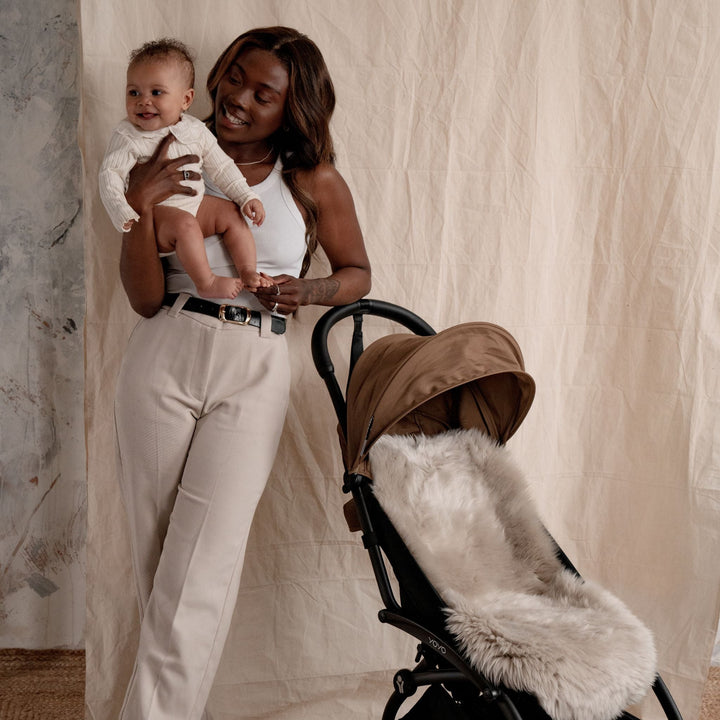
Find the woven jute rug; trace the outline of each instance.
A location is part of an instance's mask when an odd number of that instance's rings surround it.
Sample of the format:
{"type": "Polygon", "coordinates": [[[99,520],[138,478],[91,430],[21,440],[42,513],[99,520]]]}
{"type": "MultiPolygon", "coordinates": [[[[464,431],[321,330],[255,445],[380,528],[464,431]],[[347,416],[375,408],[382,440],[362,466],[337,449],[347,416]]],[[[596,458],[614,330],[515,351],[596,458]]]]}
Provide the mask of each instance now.
{"type": "Polygon", "coordinates": [[[709,673],[703,696],[701,713],[699,720],[720,720],[720,667],[711,667],[709,673]]]}
{"type": "MultiPolygon", "coordinates": [[[[0,720],[84,720],[84,709],[85,653],[81,650],[39,650],[0,649],[0,720]]],[[[703,697],[701,714],[697,720],[720,720],[720,667],[711,667],[703,697]]]]}
{"type": "Polygon", "coordinates": [[[42,650],[0,649],[0,720],[82,720],[84,716],[85,654],[83,650],[42,650]]]}

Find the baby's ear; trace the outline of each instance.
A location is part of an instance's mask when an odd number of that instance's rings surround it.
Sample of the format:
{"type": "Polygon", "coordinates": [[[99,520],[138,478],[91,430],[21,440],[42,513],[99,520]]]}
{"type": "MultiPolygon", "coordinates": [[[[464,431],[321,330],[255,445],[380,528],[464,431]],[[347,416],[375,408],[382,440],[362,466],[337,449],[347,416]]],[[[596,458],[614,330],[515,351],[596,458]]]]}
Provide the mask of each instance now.
{"type": "Polygon", "coordinates": [[[185,92],[183,100],[183,110],[187,110],[193,102],[194,96],[194,89],[190,88],[185,92]]]}

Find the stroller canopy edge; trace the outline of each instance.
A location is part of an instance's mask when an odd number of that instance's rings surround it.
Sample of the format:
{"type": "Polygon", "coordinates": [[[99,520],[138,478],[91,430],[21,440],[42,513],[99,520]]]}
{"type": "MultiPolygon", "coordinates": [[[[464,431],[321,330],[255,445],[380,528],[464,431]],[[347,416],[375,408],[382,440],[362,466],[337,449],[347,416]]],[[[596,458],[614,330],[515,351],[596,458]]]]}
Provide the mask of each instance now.
{"type": "Polygon", "coordinates": [[[521,351],[513,336],[502,327],[487,322],[471,322],[451,327],[430,337],[399,333],[383,337],[368,346],[358,360],[347,390],[347,442],[345,446],[345,465],[349,472],[355,472],[362,464],[374,442],[384,433],[409,434],[416,432],[432,434],[454,427],[479,427],[499,442],[505,442],[518,428],[529,411],[535,392],[534,380],[525,370],[521,351]]]}

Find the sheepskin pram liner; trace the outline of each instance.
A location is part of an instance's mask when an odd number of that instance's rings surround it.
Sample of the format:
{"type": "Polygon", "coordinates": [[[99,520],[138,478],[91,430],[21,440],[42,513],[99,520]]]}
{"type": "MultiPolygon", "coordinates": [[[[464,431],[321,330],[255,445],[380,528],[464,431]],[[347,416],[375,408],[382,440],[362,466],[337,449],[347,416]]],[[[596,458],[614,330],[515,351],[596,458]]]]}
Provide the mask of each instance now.
{"type": "Polygon", "coordinates": [[[655,676],[655,652],[651,634],[620,600],[593,582],[582,580],[558,561],[556,547],[537,516],[524,479],[506,449],[477,428],[444,431],[434,435],[383,435],[375,440],[370,457],[375,496],[419,565],[446,604],[447,625],[474,667],[497,684],[536,695],[544,710],[555,720],[610,720],[645,695],[655,676]]]}

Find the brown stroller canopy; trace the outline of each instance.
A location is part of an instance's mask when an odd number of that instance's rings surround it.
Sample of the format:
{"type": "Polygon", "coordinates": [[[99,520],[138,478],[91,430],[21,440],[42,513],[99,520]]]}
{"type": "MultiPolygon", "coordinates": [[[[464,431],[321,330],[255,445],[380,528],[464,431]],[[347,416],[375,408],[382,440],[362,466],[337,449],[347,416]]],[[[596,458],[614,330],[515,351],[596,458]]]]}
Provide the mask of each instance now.
{"type": "Polygon", "coordinates": [[[524,370],[522,354],[514,338],[503,328],[489,323],[473,322],[454,326],[432,336],[420,336],[403,333],[385,336],[374,342],[361,354],[353,371],[347,391],[347,436],[344,451],[347,472],[359,472],[373,443],[383,434],[406,435],[417,433],[432,435],[454,428],[477,428],[500,442],[506,442],[519,427],[531,406],[535,392],[534,380],[524,370]]]}

